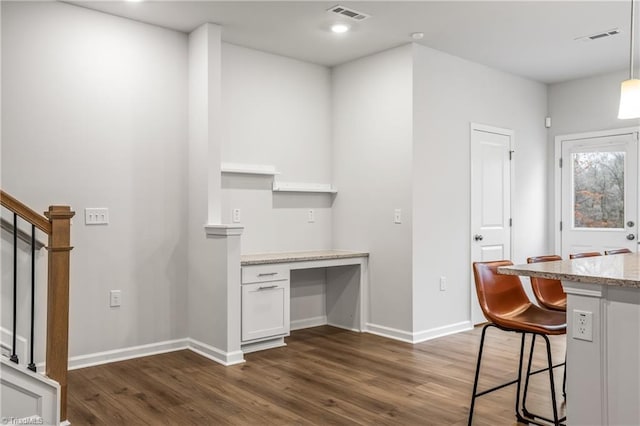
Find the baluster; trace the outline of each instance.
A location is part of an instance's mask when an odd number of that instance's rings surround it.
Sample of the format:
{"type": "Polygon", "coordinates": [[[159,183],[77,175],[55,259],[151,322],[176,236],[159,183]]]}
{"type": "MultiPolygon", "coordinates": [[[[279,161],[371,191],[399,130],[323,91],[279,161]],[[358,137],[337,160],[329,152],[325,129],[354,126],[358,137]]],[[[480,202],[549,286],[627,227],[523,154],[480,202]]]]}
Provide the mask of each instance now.
{"type": "Polygon", "coordinates": [[[12,341],[12,352],[10,360],[16,363],[19,363],[18,355],[17,357],[16,352],[17,320],[17,243],[18,225],[17,220],[18,216],[15,212],[13,215],[13,286],[13,318],[12,341]]]}
{"type": "Polygon", "coordinates": [[[31,244],[31,315],[30,338],[30,362],[28,368],[36,373],[36,366],[34,362],[34,348],[35,342],[34,335],[34,331],[35,323],[34,325],[35,309],[35,266],[36,244],[36,236],[35,238],[36,229],[35,225],[32,225],[31,244]]]}

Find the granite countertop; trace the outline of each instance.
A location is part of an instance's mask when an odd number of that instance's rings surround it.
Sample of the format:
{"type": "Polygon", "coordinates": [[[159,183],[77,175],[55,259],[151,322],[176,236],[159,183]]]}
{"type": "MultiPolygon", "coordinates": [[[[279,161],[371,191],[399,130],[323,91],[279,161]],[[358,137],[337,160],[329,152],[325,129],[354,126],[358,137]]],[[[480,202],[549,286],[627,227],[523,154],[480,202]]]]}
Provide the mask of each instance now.
{"type": "Polygon", "coordinates": [[[366,252],[339,250],[319,250],[315,251],[287,252],[274,253],[250,254],[241,256],[241,266],[284,263],[323,260],[344,259],[349,258],[368,257],[369,253],[366,252]]]}
{"type": "Polygon", "coordinates": [[[592,283],[635,288],[640,288],[640,254],[636,253],[583,258],[577,259],[500,267],[498,271],[503,274],[529,276],[585,283],[592,283]]]}

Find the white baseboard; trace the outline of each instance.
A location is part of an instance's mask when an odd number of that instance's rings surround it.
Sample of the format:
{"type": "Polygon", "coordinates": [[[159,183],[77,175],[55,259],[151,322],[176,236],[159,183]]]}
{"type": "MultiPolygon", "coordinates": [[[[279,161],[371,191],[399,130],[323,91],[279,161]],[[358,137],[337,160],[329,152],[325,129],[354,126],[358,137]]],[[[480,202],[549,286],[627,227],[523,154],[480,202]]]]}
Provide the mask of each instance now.
{"type": "Polygon", "coordinates": [[[384,337],[409,343],[413,343],[413,334],[406,331],[378,325],[367,323],[366,326],[366,332],[384,337]]]}
{"type": "Polygon", "coordinates": [[[462,321],[464,322],[455,323],[453,324],[413,333],[413,343],[418,343],[456,333],[473,329],[473,325],[471,321],[462,321]]]}
{"type": "Polygon", "coordinates": [[[296,330],[320,326],[328,324],[326,316],[320,316],[316,317],[308,318],[298,320],[294,320],[290,321],[290,330],[296,330]]]}
{"type": "Polygon", "coordinates": [[[327,325],[337,328],[355,332],[362,332],[365,330],[361,330],[356,328],[347,327],[343,325],[329,322],[328,321],[327,325]]]}
{"type": "Polygon", "coordinates": [[[368,323],[365,331],[376,335],[414,344],[456,333],[464,331],[470,330],[474,327],[470,321],[464,321],[458,323],[417,332],[411,332],[373,324],[368,323]]]}
{"type": "MultiPolygon", "coordinates": [[[[69,358],[69,370],[77,369],[142,357],[188,349],[216,362],[226,366],[232,365],[244,362],[243,353],[242,351],[227,353],[214,347],[190,338],[180,339],[149,344],[77,356],[69,358]]],[[[45,367],[44,363],[38,364],[39,369],[45,367]]]]}
{"type": "Polygon", "coordinates": [[[174,340],[161,342],[119,349],[78,356],[70,357],[69,360],[68,369],[71,370],[131,359],[140,357],[153,355],[180,350],[188,349],[189,345],[188,339],[178,339],[174,340]]]}
{"type": "MultiPolygon", "coordinates": [[[[189,338],[173,340],[125,348],[77,356],[69,358],[69,370],[82,368],[147,356],[188,349],[223,365],[228,366],[243,363],[244,361],[243,350],[231,352],[225,352],[202,342],[189,338]]],[[[384,337],[409,343],[418,343],[455,333],[472,329],[473,327],[470,320],[449,325],[413,333],[384,326],[368,323],[363,331],[384,337]]],[[[293,321],[291,325],[291,330],[313,327],[327,324],[332,326],[358,332],[362,330],[353,329],[334,324],[329,324],[325,316],[293,321]]],[[[44,364],[39,362],[38,367],[41,372],[44,364]]]]}
{"type": "Polygon", "coordinates": [[[207,358],[226,366],[238,364],[244,362],[243,352],[241,350],[233,352],[226,352],[222,351],[217,348],[196,340],[188,338],[188,349],[189,349],[207,358]]]}
{"type": "Polygon", "coordinates": [[[284,341],[284,337],[280,337],[280,338],[263,341],[252,343],[242,345],[242,350],[245,354],[259,351],[269,349],[286,346],[286,344],[284,341]]]}

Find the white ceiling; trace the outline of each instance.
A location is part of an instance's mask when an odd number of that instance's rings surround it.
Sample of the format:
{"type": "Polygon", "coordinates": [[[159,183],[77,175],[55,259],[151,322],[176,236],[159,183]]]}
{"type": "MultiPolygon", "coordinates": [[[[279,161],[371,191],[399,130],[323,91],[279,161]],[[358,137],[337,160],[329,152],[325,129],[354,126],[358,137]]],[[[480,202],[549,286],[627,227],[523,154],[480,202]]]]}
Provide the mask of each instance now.
{"type": "Polygon", "coordinates": [[[628,68],[630,1],[412,1],[334,1],[152,1],[138,2],[116,1],[74,1],[73,4],[189,33],[205,21],[223,26],[223,39],[228,42],[324,65],[331,66],[412,41],[410,33],[424,31],[424,38],[419,43],[479,63],[545,83],[553,83],[628,68]],[[355,23],[352,31],[342,36],[328,32],[328,25],[340,19],[325,11],[337,3],[371,15],[366,21],[355,23]],[[574,40],[579,37],[613,29],[620,29],[620,35],[588,42],[574,40]]]}

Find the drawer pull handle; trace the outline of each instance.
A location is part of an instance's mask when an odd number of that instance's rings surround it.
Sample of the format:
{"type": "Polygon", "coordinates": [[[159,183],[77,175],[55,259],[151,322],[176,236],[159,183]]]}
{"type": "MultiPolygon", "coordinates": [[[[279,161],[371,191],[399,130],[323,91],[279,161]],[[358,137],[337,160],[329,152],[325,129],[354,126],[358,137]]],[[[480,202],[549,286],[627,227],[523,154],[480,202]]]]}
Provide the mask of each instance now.
{"type": "Polygon", "coordinates": [[[258,277],[273,276],[278,274],[278,272],[270,272],[268,273],[260,273],[259,272],[258,277]]]}
{"type": "Polygon", "coordinates": [[[268,286],[262,286],[257,289],[259,290],[264,290],[273,289],[278,287],[278,285],[272,285],[268,286]]]}

